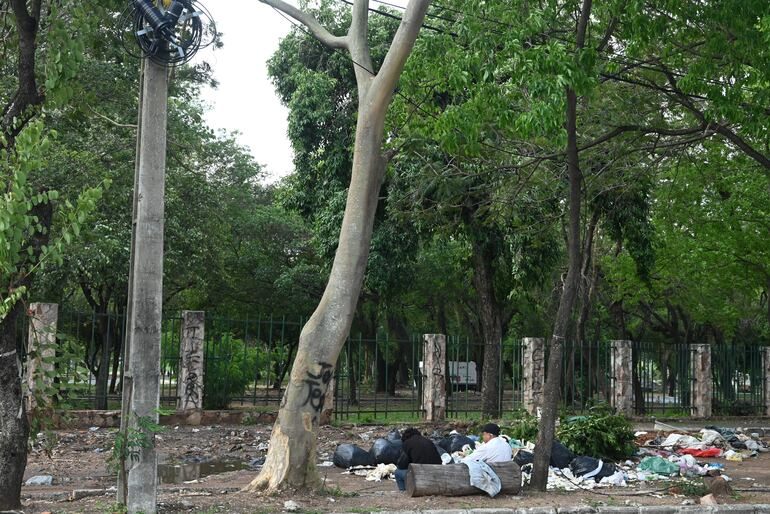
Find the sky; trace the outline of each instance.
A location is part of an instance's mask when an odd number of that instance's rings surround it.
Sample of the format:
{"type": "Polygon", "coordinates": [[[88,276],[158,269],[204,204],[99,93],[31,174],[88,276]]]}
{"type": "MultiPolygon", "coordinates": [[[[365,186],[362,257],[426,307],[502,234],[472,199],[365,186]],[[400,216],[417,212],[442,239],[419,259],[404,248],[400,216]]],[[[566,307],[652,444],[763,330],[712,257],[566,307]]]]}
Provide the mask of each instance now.
{"type": "MultiPolygon", "coordinates": [[[[218,31],[222,32],[224,47],[218,50],[208,49],[202,50],[195,60],[205,60],[211,64],[219,84],[217,89],[207,88],[202,95],[211,108],[205,119],[210,127],[230,132],[239,131],[238,142],[250,149],[257,162],[265,166],[267,182],[273,183],[291,173],[293,155],[287,135],[287,110],[280,103],[268,78],[266,61],[277,50],[280,39],[288,33],[293,25],[270,7],[255,0],[199,0],[210,12],[216,23],[218,31]]],[[[389,0],[394,4],[405,6],[408,0],[389,0]]],[[[290,4],[297,5],[296,1],[289,0],[290,4]]],[[[376,2],[372,2],[371,7],[376,7],[376,2]]]]}
{"type": "Polygon", "coordinates": [[[195,59],[210,62],[219,85],[217,89],[207,88],[203,93],[204,100],[212,108],[205,118],[209,126],[215,129],[224,129],[228,132],[239,131],[238,142],[250,149],[257,162],[265,166],[267,182],[275,182],[292,171],[292,152],[287,135],[287,110],[281,104],[268,78],[266,61],[277,50],[280,38],[288,34],[291,24],[267,6],[255,0],[201,0],[202,4],[209,10],[216,23],[218,31],[222,32],[224,47],[218,50],[204,49],[195,59]]]}

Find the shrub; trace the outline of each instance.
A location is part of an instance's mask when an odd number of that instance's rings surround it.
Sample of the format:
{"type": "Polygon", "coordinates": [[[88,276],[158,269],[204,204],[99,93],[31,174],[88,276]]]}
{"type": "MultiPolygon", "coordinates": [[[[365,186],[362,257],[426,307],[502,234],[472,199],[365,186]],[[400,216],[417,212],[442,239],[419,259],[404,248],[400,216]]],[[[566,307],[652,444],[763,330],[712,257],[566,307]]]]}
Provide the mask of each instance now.
{"type": "Polygon", "coordinates": [[[621,460],[633,455],[635,451],[634,432],[631,424],[627,418],[621,415],[605,414],[578,417],[568,420],[563,420],[557,430],[557,436],[562,443],[578,455],[585,455],[597,458],[615,460],[621,460]]]}
{"type": "Polygon", "coordinates": [[[509,433],[512,438],[522,441],[529,441],[534,443],[537,437],[538,431],[538,421],[536,417],[522,411],[520,418],[512,424],[509,433]]]}
{"type": "MultiPolygon", "coordinates": [[[[592,415],[562,418],[559,426],[556,430],[556,437],[559,441],[576,454],[611,460],[624,460],[635,453],[634,432],[631,423],[625,416],[608,413],[592,415]]],[[[509,433],[513,438],[525,441],[535,442],[538,434],[538,421],[536,417],[524,413],[520,419],[512,424],[509,433]]]]}
{"type": "Polygon", "coordinates": [[[254,383],[257,372],[264,360],[263,352],[260,348],[248,345],[241,339],[236,339],[230,334],[223,334],[221,338],[206,356],[204,378],[204,409],[228,409],[230,399],[243,395],[248,385],[254,383]]]}

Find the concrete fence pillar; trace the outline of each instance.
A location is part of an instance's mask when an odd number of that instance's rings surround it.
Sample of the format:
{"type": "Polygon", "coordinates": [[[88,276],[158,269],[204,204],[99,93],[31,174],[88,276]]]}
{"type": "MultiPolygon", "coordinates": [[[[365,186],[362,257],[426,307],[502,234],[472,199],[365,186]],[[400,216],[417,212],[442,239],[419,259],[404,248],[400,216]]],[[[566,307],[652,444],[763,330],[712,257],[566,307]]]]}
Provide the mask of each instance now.
{"type": "Polygon", "coordinates": [[[713,381],[711,367],[711,346],[708,344],[698,344],[694,346],[693,356],[694,358],[694,373],[692,385],[692,391],[693,413],[695,417],[706,418],[711,417],[712,413],[713,381]]]}
{"type": "Polygon", "coordinates": [[[619,414],[628,415],[632,415],[634,411],[633,372],[633,366],[632,341],[624,340],[616,340],[611,342],[611,366],[613,375],[612,404],[619,414]]]}
{"type": "Polygon", "coordinates": [[[27,385],[26,408],[29,413],[38,407],[37,401],[39,397],[50,403],[50,398],[46,397],[46,390],[52,387],[54,378],[54,360],[56,353],[56,338],[58,319],[58,304],[50,303],[31,303],[29,310],[30,317],[27,346],[27,372],[26,381],[27,385]]]}
{"type": "Polygon", "coordinates": [[[770,416],[770,347],[763,347],[763,364],[764,388],[765,416],[770,416]]]}
{"type": "Polygon", "coordinates": [[[422,406],[426,421],[439,421],[445,419],[446,407],[446,336],[442,334],[425,334],[423,340],[423,365],[422,369],[423,379],[422,406]]]}
{"type": "Polygon", "coordinates": [[[545,380],[545,340],[542,338],[523,338],[522,343],[522,396],[523,406],[529,414],[536,415],[537,408],[542,406],[543,393],[545,380]]]}
{"type": "Polygon", "coordinates": [[[180,351],[180,367],[177,388],[177,410],[183,412],[199,411],[203,409],[204,377],[205,323],[205,311],[182,311],[182,317],[180,351]]]}

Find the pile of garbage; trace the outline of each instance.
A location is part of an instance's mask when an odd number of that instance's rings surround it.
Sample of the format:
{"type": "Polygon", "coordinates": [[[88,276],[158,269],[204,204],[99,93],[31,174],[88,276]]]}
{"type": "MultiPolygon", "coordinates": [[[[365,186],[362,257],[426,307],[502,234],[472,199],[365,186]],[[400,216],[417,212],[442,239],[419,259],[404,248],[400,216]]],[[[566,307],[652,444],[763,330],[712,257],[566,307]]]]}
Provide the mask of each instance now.
{"type": "MultiPolygon", "coordinates": [[[[611,462],[589,455],[578,455],[558,441],[554,441],[551,453],[548,488],[568,491],[609,487],[626,487],[635,483],[721,475],[726,482],[731,479],[722,473],[724,465],[720,463],[706,462],[701,459],[724,458],[731,461],[741,461],[770,451],[767,441],[762,439],[766,434],[748,429],[731,429],[709,426],[695,434],[689,434],[668,425],[652,436],[646,432],[636,432],[637,450],[633,458],[622,462],[611,462]]],[[[375,439],[368,451],[354,444],[341,444],[336,448],[333,458],[334,465],[347,469],[349,473],[364,477],[368,480],[378,481],[393,477],[402,447],[400,431],[393,429],[386,437],[375,439]]],[[[483,444],[476,435],[464,435],[455,430],[444,436],[436,431],[430,436],[444,464],[459,463],[483,444]]],[[[532,473],[535,445],[531,442],[519,440],[500,434],[511,446],[514,461],[521,467],[523,483],[529,483],[532,473]]]]}
{"type": "Polygon", "coordinates": [[[392,429],[388,434],[386,438],[376,438],[368,452],[355,444],[342,444],[336,447],[333,457],[333,462],[335,466],[348,469],[354,467],[361,469],[361,467],[374,467],[380,464],[396,464],[402,449],[401,433],[396,429],[392,429]]]}

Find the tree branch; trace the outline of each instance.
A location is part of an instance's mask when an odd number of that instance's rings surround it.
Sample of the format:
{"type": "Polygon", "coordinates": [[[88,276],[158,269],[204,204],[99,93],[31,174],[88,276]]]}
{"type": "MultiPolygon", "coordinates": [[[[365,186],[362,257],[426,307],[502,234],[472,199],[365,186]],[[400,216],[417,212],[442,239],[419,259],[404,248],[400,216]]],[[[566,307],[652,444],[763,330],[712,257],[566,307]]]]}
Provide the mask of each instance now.
{"type": "Polygon", "coordinates": [[[335,36],[326,29],[311,15],[281,0],[259,0],[259,1],[280,11],[293,18],[307,27],[318,40],[325,45],[331,48],[335,48],[348,49],[348,37],[343,37],[335,36]]]}
{"type": "Polygon", "coordinates": [[[379,71],[374,81],[369,99],[370,105],[382,110],[383,117],[384,111],[389,102],[402,71],[414,45],[431,0],[410,0],[402,19],[401,23],[394,37],[389,50],[379,71]]]}
{"type": "Polygon", "coordinates": [[[368,39],[368,24],[369,0],[354,0],[352,11],[352,21],[347,35],[349,51],[354,62],[354,70],[358,87],[359,97],[359,101],[362,101],[370,85],[375,74],[373,63],[371,57],[368,39]]]}

